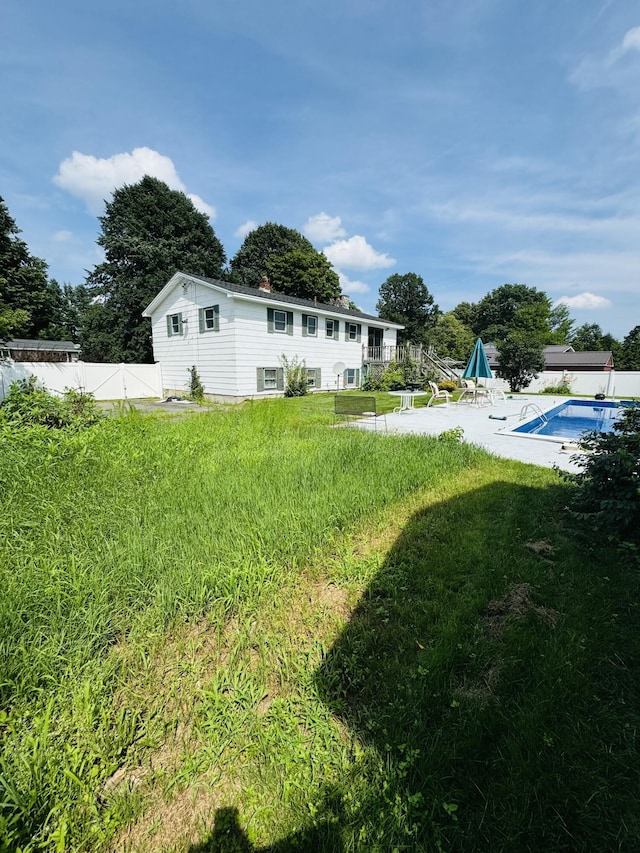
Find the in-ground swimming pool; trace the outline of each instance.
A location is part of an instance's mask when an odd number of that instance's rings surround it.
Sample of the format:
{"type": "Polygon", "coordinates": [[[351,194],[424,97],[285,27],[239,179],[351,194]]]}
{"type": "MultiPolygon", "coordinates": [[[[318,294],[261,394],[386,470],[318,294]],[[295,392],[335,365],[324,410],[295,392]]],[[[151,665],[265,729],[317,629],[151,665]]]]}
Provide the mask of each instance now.
{"type": "Polygon", "coordinates": [[[586,432],[596,430],[603,432],[611,432],[615,422],[621,414],[622,406],[616,402],[579,400],[568,400],[557,406],[510,430],[511,434],[524,436],[576,441],[586,432]]]}

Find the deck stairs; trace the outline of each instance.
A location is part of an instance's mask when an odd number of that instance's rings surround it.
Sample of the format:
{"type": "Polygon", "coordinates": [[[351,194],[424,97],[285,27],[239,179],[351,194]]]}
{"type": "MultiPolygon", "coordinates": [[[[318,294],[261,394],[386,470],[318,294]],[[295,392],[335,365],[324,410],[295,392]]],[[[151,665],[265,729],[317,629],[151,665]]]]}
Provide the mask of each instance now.
{"type": "Polygon", "coordinates": [[[400,364],[408,360],[415,363],[418,375],[425,378],[433,378],[437,377],[439,381],[449,380],[458,385],[460,378],[458,374],[449,364],[438,356],[434,347],[424,348],[420,346],[408,345],[401,346],[363,346],[363,365],[371,374],[379,375],[394,361],[400,364]]]}

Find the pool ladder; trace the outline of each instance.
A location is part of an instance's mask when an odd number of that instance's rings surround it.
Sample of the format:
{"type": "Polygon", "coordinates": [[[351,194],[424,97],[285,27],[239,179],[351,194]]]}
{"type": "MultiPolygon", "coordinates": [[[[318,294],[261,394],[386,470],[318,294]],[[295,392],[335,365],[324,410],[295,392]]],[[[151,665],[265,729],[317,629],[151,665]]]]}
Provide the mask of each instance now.
{"type": "Polygon", "coordinates": [[[519,418],[521,421],[524,420],[527,415],[531,413],[535,415],[541,419],[544,423],[548,422],[548,418],[546,416],[542,411],[537,404],[533,403],[528,403],[521,409],[519,418]]]}

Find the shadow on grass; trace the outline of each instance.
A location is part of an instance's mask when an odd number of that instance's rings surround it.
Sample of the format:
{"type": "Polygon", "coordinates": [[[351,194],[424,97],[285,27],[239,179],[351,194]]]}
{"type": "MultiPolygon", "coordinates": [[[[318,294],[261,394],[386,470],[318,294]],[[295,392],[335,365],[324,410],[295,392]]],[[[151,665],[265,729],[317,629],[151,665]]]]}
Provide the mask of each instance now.
{"type": "MultiPolygon", "coordinates": [[[[555,577],[554,554],[526,546],[561,537],[551,526],[562,495],[562,487],[531,488],[500,481],[414,515],[388,553],[384,565],[314,677],[318,695],[351,732],[355,751],[351,769],[313,804],[314,823],[305,827],[310,811],[306,802],[299,803],[299,831],[267,848],[252,846],[240,825],[235,809],[218,810],[211,835],[190,852],[233,851],[240,853],[299,853],[303,851],[554,850],[632,849],[615,838],[630,782],[622,761],[596,766],[602,758],[601,729],[612,721],[603,710],[607,696],[593,696],[589,641],[575,637],[589,628],[591,616],[580,613],[592,581],[583,565],[584,588],[572,589],[578,614],[567,621],[557,609],[567,605],[567,589],[577,582],[555,577]]],[[[563,569],[570,573],[567,554],[561,558],[563,569]]],[[[630,757],[636,749],[618,742],[630,757]]]]}

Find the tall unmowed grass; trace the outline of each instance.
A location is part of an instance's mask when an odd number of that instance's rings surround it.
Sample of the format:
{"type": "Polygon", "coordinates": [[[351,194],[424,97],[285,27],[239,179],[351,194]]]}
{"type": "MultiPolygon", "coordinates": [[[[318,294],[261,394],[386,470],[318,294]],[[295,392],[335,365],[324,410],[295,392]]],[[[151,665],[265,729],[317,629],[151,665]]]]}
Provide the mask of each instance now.
{"type": "Polygon", "coordinates": [[[282,400],[176,421],[130,416],[106,421],[83,433],[54,432],[40,427],[4,430],[0,475],[4,509],[0,519],[0,656],[3,753],[0,766],[5,834],[28,849],[46,841],[62,848],[106,839],[112,828],[94,793],[117,767],[124,750],[144,733],[144,720],[113,718],[109,697],[125,675],[108,654],[112,646],[126,642],[143,648],[176,620],[207,612],[222,622],[255,609],[262,596],[290,581],[299,569],[339,540],[343,531],[386,504],[430,481],[449,476],[476,456],[472,449],[419,439],[384,438],[354,430],[327,430],[325,417],[295,418],[282,400]]]}
{"type": "Polygon", "coordinates": [[[638,727],[640,644],[637,566],[597,542],[579,544],[562,522],[568,487],[552,471],[501,461],[457,441],[332,429],[331,396],[260,402],[172,421],[130,413],[80,432],[31,427],[2,430],[0,552],[0,842],[7,850],[250,851],[546,851],[635,850],[640,843],[638,727]]]}

